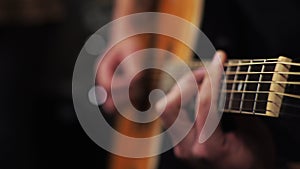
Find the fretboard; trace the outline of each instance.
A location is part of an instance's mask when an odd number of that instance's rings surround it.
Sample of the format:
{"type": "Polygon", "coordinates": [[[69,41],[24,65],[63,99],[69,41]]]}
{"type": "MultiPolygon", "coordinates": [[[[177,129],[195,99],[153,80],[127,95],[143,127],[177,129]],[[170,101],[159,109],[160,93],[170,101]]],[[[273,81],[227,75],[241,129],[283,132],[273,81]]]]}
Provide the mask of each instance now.
{"type": "Polygon", "coordinates": [[[220,108],[220,111],[228,113],[233,113],[250,114],[275,117],[278,117],[282,106],[284,97],[288,97],[300,100],[300,96],[292,92],[288,93],[286,91],[287,86],[293,85],[295,86],[299,86],[300,82],[298,81],[289,80],[289,76],[300,76],[299,72],[290,72],[291,65],[299,68],[300,64],[291,62],[291,59],[284,57],[280,57],[276,59],[265,59],[243,60],[230,60],[224,65],[225,69],[225,76],[223,80],[223,85],[227,85],[222,87],[221,93],[225,94],[226,99],[224,108],[220,108]]]}

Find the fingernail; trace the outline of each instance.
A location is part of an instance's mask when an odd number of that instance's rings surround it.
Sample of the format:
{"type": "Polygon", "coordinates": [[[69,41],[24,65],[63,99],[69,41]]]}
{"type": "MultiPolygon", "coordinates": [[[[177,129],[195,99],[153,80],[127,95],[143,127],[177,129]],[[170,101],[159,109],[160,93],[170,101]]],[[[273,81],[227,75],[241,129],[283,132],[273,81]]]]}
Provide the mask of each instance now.
{"type": "Polygon", "coordinates": [[[214,61],[222,59],[221,58],[221,54],[222,56],[221,52],[219,52],[217,51],[214,56],[213,62],[214,61]]]}

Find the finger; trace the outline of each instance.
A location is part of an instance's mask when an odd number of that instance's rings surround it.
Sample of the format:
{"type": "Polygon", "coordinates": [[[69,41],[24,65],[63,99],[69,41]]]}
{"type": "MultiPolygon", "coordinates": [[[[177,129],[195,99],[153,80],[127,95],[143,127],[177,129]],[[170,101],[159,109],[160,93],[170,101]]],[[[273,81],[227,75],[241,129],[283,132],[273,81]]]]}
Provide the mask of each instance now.
{"type": "Polygon", "coordinates": [[[109,92],[111,85],[112,78],[115,71],[120,62],[119,55],[115,50],[111,51],[105,55],[99,64],[97,68],[98,68],[97,73],[97,83],[102,86],[109,92]]]}
{"type": "MultiPolygon", "coordinates": [[[[105,112],[110,113],[115,112],[116,110],[114,106],[111,94],[111,86],[113,74],[119,62],[118,57],[115,51],[111,51],[111,52],[107,54],[99,64],[96,76],[96,81],[97,85],[103,87],[105,90],[107,95],[107,99],[106,100],[102,106],[104,108],[105,112]]],[[[122,85],[125,83],[120,83],[121,80],[117,78],[115,79],[118,82],[114,84],[118,84],[122,85]]],[[[122,88],[122,86],[117,86],[118,88],[122,88]]]]}
{"type": "Polygon", "coordinates": [[[201,83],[201,82],[204,77],[205,73],[204,69],[199,69],[191,73],[186,75],[178,81],[178,83],[172,87],[172,88],[165,98],[161,99],[156,105],[156,110],[159,112],[164,112],[161,117],[166,127],[170,126],[175,119],[176,119],[178,112],[179,114],[180,107],[184,106],[187,103],[197,94],[197,85],[192,85],[196,83],[201,83]],[[164,99],[166,99],[166,103],[165,101],[164,99]],[[184,98],[186,99],[181,99],[184,98]],[[167,103],[166,105],[164,104],[167,103]]]}
{"type": "Polygon", "coordinates": [[[197,122],[196,122],[199,135],[200,133],[199,139],[200,143],[202,143],[206,141],[213,133],[216,129],[220,121],[221,117],[217,109],[217,104],[219,92],[220,85],[220,81],[223,74],[223,62],[224,64],[226,58],[226,54],[224,52],[218,51],[215,55],[213,60],[210,65],[208,69],[208,73],[200,89],[200,94],[198,98],[199,102],[197,118],[197,122]]]}
{"type": "Polygon", "coordinates": [[[217,110],[217,104],[219,92],[220,82],[221,78],[223,74],[223,65],[226,59],[226,55],[223,51],[218,51],[215,55],[212,62],[208,68],[208,73],[207,73],[202,85],[199,90],[200,95],[198,97],[198,114],[197,114],[195,127],[197,135],[198,141],[193,147],[193,155],[197,157],[203,157],[208,159],[212,159],[217,157],[224,149],[223,145],[225,137],[219,125],[221,117],[217,110]]]}
{"type": "Polygon", "coordinates": [[[107,97],[104,103],[101,105],[105,112],[105,113],[112,114],[116,113],[117,111],[116,107],[115,106],[116,101],[120,103],[120,102],[124,102],[128,99],[125,96],[125,88],[121,86],[117,86],[121,88],[119,88],[116,90],[112,89],[112,92],[109,94],[107,94],[107,97]],[[121,92],[117,94],[114,94],[114,98],[112,97],[112,93],[117,93],[119,91],[121,92]]]}
{"type": "Polygon", "coordinates": [[[135,71],[134,67],[136,67],[134,65],[126,67],[131,67],[131,69],[126,71],[126,68],[124,68],[124,66],[119,69],[123,73],[117,73],[116,70],[117,68],[120,64],[123,58],[117,53],[118,52],[114,50],[112,51],[106,55],[99,66],[97,73],[97,85],[99,85],[103,87],[106,91],[108,96],[106,101],[103,105],[104,110],[110,113],[115,112],[116,112],[116,109],[114,103],[112,99],[112,92],[117,93],[121,93],[122,91],[122,94],[118,94],[116,100],[117,98],[118,102],[122,102],[126,100],[127,99],[125,96],[125,92],[128,92],[129,84],[131,79],[128,79],[129,76],[127,72],[133,73],[135,71]]]}
{"type": "Polygon", "coordinates": [[[138,80],[140,79],[132,79],[132,81],[122,76],[114,76],[113,80],[111,84],[106,102],[102,105],[104,109],[107,113],[115,113],[117,109],[116,108],[116,103],[119,107],[119,110],[123,108],[123,106],[125,106],[132,103],[129,101],[134,100],[140,98],[140,92],[142,91],[137,89],[141,89],[142,86],[140,81],[138,80]],[[135,90],[130,90],[130,85],[134,86],[135,90]]]}
{"type": "MultiPolygon", "coordinates": [[[[137,48],[134,42],[132,42],[131,38],[130,38],[123,41],[116,45],[108,51],[107,52],[103,57],[102,55],[102,59],[97,68],[98,68],[97,73],[97,82],[102,85],[106,90],[110,89],[113,76],[114,75],[117,68],[123,60],[125,58],[133,52],[137,50],[136,48],[137,48]]],[[[132,65],[134,66],[129,66],[133,68],[137,65],[132,65]]],[[[122,68],[120,69],[124,69],[126,68],[122,68]]]]}

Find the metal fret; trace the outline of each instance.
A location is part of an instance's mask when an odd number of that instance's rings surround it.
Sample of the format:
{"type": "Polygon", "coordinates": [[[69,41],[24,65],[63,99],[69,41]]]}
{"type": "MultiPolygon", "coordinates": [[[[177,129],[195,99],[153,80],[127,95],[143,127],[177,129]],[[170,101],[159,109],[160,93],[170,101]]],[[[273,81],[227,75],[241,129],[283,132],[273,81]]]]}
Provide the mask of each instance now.
{"type": "MultiPolygon", "coordinates": [[[[223,88],[225,84],[226,88],[226,90],[228,86],[227,81],[228,80],[230,79],[226,79],[230,76],[228,75],[226,75],[228,71],[229,73],[230,69],[229,71],[230,67],[227,67],[225,73],[226,71],[225,76],[224,80],[223,80],[221,81],[222,83],[222,90],[221,91],[225,88],[223,88]],[[226,83],[224,83],[224,81],[225,80],[226,83]]],[[[230,94],[226,93],[225,94],[226,98],[225,102],[225,106],[223,107],[230,109],[229,104],[230,97],[231,93],[230,94]],[[229,94],[229,99],[228,97],[229,94]]],[[[222,91],[221,93],[223,93],[222,91]]]]}
{"type": "Polygon", "coordinates": [[[233,113],[252,114],[266,116],[278,117],[283,103],[283,99],[287,98],[292,99],[300,99],[300,94],[293,94],[293,92],[285,92],[286,86],[296,86],[300,85],[299,80],[287,80],[288,76],[296,76],[300,75],[300,71],[291,71],[289,70],[291,66],[300,66],[300,63],[293,63],[291,59],[281,56],[276,59],[233,60],[230,60],[225,66],[226,71],[225,74],[226,80],[220,81],[226,85],[226,88],[222,88],[221,93],[226,95],[226,102],[223,111],[233,113]]]}
{"type": "MultiPolygon", "coordinates": [[[[243,85],[243,90],[241,100],[240,107],[239,111],[240,109],[240,113],[242,113],[244,102],[245,94],[247,83],[243,83],[244,87],[243,85]]],[[[249,77],[249,74],[246,74],[245,82],[247,82],[249,77]]],[[[247,72],[249,73],[251,70],[251,65],[249,65],[248,68],[247,72]]],[[[249,62],[252,63],[252,60],[249,62]]]]}
{"type": "MultiPolygon", "coordinates": [[[[229,104],[228,109],[232,109],[233,95],[233,93],[230,93],[229,104]]],[[[235,72],[237,72],[235,73],[239,72],[240,68],[240,66],[237,66],[237,67],[235,72]]],[[[238,77],[237,74],[235,74],[234,77],[234,81],[237,80],[238,77]]],[[[234,90],[236,85],[235,83],[233,84],[232,85],[232,89],[230,90],[234,90]]],[[[242,62],[240,60],[237,62],[242,62]]]]}
{"type": "MultiPolygon", "coordinates": [[[[260,83],[258,83],[255,96],[255,100],[253,106],[253,114],[255,114],[255,110],[257,109],[257,105],[258,95],[260,87],[260,83]]],[[[263,63],[261,70],[261,73],[264,72],[265,68],[265,63],[264,65],[263,63]]],[[[262,80],[263,74],[260,74],[259,78],[259,82],[263,81],[262,80]]],[[[264,63],[267,61],[265,60],[264,60],[264,63]]]]}

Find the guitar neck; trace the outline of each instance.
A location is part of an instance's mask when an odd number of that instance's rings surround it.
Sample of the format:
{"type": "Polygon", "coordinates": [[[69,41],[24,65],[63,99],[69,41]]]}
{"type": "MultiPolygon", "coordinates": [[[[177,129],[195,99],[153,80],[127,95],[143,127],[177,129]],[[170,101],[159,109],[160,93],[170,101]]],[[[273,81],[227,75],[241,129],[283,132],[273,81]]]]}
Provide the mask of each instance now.
{"type": "MultiPolygon", "coordinates": [[[[286,100],[292,99],[296,100],[300,100],[300,95],[291,89],[299,86],[300,84],[299,76],[300,74],[298,70],[294,70],[295,68],[291,71],[291,67],[296,67],[296,68],[300,67],[299,63],[293,63],[291,59],[282,56],[276,59],[265,59],[243,60],[230,60],[224,65],[225,69],[225,76],[222,82],[221,95],[226,98],[224,108],[220,108],[220,111],[231,113],[250,114],[274,117],[278,117],[284,106],[285,110],[287,106],[286,100]]],[[[193,63],[191,67],[199,66],[199,63],[193,63]]]]}

